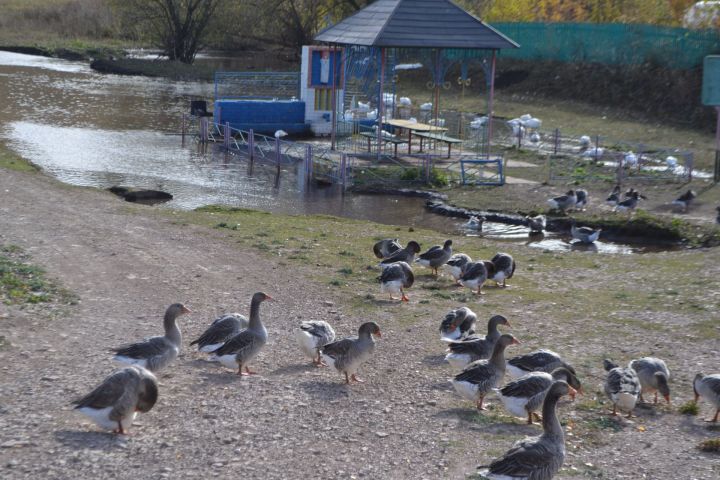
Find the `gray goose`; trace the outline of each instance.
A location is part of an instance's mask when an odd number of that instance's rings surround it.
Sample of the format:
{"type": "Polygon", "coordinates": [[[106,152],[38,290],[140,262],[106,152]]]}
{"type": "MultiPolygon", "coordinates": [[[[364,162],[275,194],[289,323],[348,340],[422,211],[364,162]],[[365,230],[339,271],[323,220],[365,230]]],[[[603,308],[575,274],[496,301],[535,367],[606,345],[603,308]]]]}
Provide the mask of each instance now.
{"type": "Polygon", "coordinates": [[[115,371],[104,380],[99,386],[83,397],[73,401],[74,409],[92,419],[100,428],[113,431],[113,433],[126,434],[138,412],[145,413],[152,409],[158,399],[158,387],[156,377],[148,370],[140,366],[132,365],[115,371]]]}
{"type": "Polygon", "coordinates": [[[181,332],[175,320],[181,315],[192,312],[182,304],[176,303],[169,306],[165,313],[163,323],[166,335],[147,338],[143,341],[122,346],[112,350],[115,354],[114,359],[119,362],[132,365],[139,365],[153,372],[161,370],[177,358],[182,342],[181,332]]]}
{"type": "Polygon", "coordinates": [[[256,373],[249,370],[248,365],[250,362],[259,352],[266,343],[268,336],[267,331],[260,318],[260,304],[266,300],[273,300],[270,296],[262,292],[258,292],[253,295],[251,302],[250,315],[248,328],[239,332],[220,347],[213,352],[220,363],[226,367],[232,369],[238,368],[237,375],[248,375],[256,373]],[[245,366],[245,372],[242,371],[245,366]]]}
{"type": "Polygon", "coordinates": [[[650,393],[654,393],[654,403],[657,404],[658,400],[658,391],[662,394],[668,404],[670,403],[670,390],[668,384],[670,373],[664,361],[658,358],[652,357],[644,357],[642,358],[633,360],[627,365],[636,372],[641,386],[640,401],[644,403],[643,394],[650,393]]]}
{"type": "Polygon", "coordinates": [[[682,208],[684,212],[688,212],[687,211],[691,203],[693,202],[697,195],[694,191],[689,189],[689,190],[672,202],[672,206],[677,206],[682,208]]]}
{"type": "Polygon", "coordinates": [[[613,408],[612,415],[616,417],[618,408],[622,411],[628,411],[628,418],[632,418],[632,412],[636,404],[641,387],[640,382],[636,373],[631,367],[621,367],[606,358],[603,362],[604,368],[608,373],[604,388],[606,394],[613,404],[613,408]]]}
{"type": "Polygon", "coordinates": [[[547,201],[552,210],[559,210],[563,212],[567,210],[575,207],[577,200],[576,192],[574,190],[570,190],[564,195],[552,198],[547,201]]]}
{"type": "Polygon", "coordinates": [[[575,191],[576,195],[576,202],[573,208],[580,209],[584,209],[588,205],[589,201],[589,193],[585,190],[579,189],[575,191]]]}
{"type": "Polygon", "coordinates": [[[612,207],[616,207],[620,200],[620,192],[621,190],[619,185],[616,185],[606,199],[606,204],[612,207]]]}
{"type": "Polygon", "coordinates": [[[544,349],[539,349],[526,354],[514,357],[508,360],[507,371],[511,378],[516,379],[534,371],[540,371],[549,373],[560,367],[564,367],[576,375],[575,369],[563,360],[559,354],[550,350],[544,349]]]}
{"type": "Polygon", "coordinates": [[[397,251],[403,249],[399,243],[397,238],[393,239],[384,239],[379,241],[375,243],[373,247],[373,251],[376,257],[380,259],[386,258],[397,251]]]}
{"type": "Polygon", "coordinates": [[[571,234],[574,239],[578,240],[582,243],[593,243],[598,239],[600,234],[602,230],[598,228],[599,229],[593,229],[589,227],[583,226],[577,227],[574,219],[571,226],[571,234]]]}
{"type": "Polygon", "coordinates": [[[483,295],[482,287],[485,282],[490,276],[494,275],[494,263],[487,261],[480,261],[478,262],[471,262],[465,265],[462,275],[459,280],[459,283],[463,286],[472,290],[476,290],[477,295],[483,295]]]}
{"type": "Polygon", "coordinates": [[[694,379],[693,386],[696,404],[701,395],[717,409],[714,416],[709,422],[717,422],[720,414],[720,374],[705,375],[702,373],[698,373],[694,379]]]}
{"type": "Polygon", "coordinates": [[[374,336],[381,337],[380,327],[374,322],[366,322],[361,325],[358,330],[358,336],[348,338],[325,345],[321,351],[322,358],[332,367],[344,374],[346,383],[357,382],[361,383],[364,381],[356,377],[357,369],[370,358],[374,352],[375,348],[375,343],[374,336]]]}
{"type": "Polygon", "coordinates": [[[530,233],[535,233],[533,234],[541,233],[545,230],[547,222],[545,215],[538,215],[533,217],[527,216],[525,218],[526,223],[529,229],[530,229],[530,233]]]}
{"type": "Polygon", "coordinates": [[[483,401],[485,396],[502,382],[505,372],[505,363],[504,352],[507,346],[520,343],[514,336],[507,334],[503,334],[498,340],[494,347],[491,357],[487,360],[479,360],[471,363],[464,368],[462,372],[455,376],[452,383],[457,393],[468,400],[475,401],[479,410],[484,410],[483,401]]]}
{"type": "Polygon", "coordinates": [[[634,210],[637,206],[640,196],[639,192],[633,191],[630,197],[625,200],[618,202],[615,208],[615,211],[626,212],[630,212],[634,210]]]}
{"type": "Polygon", "coordinates": [[[412,269],[408,263],[404,262],[396,262],[384,266],[381,274],[378,278],[381,286],[381,293],[388,293],[391,300],[395,300],[393,294],[401,293],[401,301],[410,301],[403,289],[412,287],[414,280],[414,275],[412,269]]]}
{"type": "Polygon", "coordinates": [[[246,317],[238,313],[232,313],[221,316],[214,320],[210,326],[195,340],[190,343],[190,346],[197,345],[198,351],[207,353],[212,352],[222,346],[227,340],[231,338],[241,330],[248,327],[248,321],[246,317]]]}
{"type": "Polygon", "coordinates": [[[462,275],[465,265],[472,262],[471,257],[463,253],[458,253],[451,256],[446,263],[450,272],[457,284],[462,275]]]}
{"type": "Polygon", "coordinates": [[[449,341],[456,340],[474,334],[474,328],[477,316],[472,310],[467,307],[461,307],[454,309],[447,313],[444,319],[441,323],[440,329],[441,339],[449,341]]]}
{"type": "Polygon", "coordinates": [[[571,391],[569,385],[561,379],[553,383],[546,394],[542,407],[542,419],[543,434],[538,437],[529,437],[517,442],[509,451],[486,467],[481,467],[480,475],[492,480],[551,480],[560,469],[564,461],[565,453],[564,433],[558,417],[556,407],[560,397],[571,391]]]}
{"type": "Polygon", "coordinates": [[[533,424],[533,415],[537,416],[536,411],[540,408],[549,389],[555,380],[562,380],[568,383],[570,387],[570,392],[573,396],[577,392],[582,393],[582,386],[576,375],[565,368],[561,366],[550,373],[542,372],[532,372],[516,380],[509,382],[502,388],[498,390],[498,395],[508,412],[518,417],[527,417],[527,424],[533,424]]]}
{"type": "Polygon", "coordinates": [[[424,266],[432,269],[434,275],[438,276],[438,268],[447,262],[452,255],[452,240],[448,239],[444,243],[442,247],[438,245],[432,247],[427,251],[421,254],[415,261],[424,266]]]}
{"type": "Polygon", "coordinates": [[[492,353],[497,342],[501,335],[498,329],[499,325],[511,326],[509,321],[503,315],[495,315],[489,319],[487,327],[487,335],[481,338],[475,338],[459,341],[449,342],[448,347],[448,353],[444,359],[454,368],[459,369],[464,368],[469,364],[478,360],[489,358],[492,353]]]}
{"type": "Polygon", "coordinates": [[[324,345],[335,341],[335,332],[328,322],[322,321],[304,321],[296,331],[296,339],[302,350],[312,361],[315,366],[321,366],[326,365],[322,362],[320,351],[324,345]]]}
{"type": "Polygon", "coordinates": [[[415,241],[410,241],[405,248],[398,250],[393,253],[388,257],[384,259],[379,263],[381,267],[397,262],[405,262],[409,264],[414,263],[415,255],[420,252],[420,245],[415,241]]]}
{"type": "Polygon", "coordinates": [[[516,267],[516,263],[512,256],[506,253],[498,253],[490,260],[494,267],[494,273],[488,276],[488,278],[494,281],[499,287],[502,281],[502,287],[505,288],[507,279],[509,279],[513,277],[516,267]]]}

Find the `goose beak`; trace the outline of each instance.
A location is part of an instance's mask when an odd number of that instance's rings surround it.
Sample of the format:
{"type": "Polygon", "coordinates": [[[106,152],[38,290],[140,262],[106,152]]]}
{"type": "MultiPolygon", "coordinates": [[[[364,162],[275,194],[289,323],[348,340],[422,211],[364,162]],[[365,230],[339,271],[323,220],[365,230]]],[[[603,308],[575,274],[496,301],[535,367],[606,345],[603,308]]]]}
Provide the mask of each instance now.
{"type": "Polygon", "coordinates": [[[276,300],[272,297],[266,294],[266,298],[264,298],[268,301],[274,301],[276,300]]]}
{"type": "Polygon", "coordinates": [[[510,322],[506,320],[505,325],[508,327],[512,327],[511,323],[510,322]]]}
{"type": "Polygon", "coordinates": [[[382,335],[380,331],[379,330],[373,334],[379,338],[382,338],[382,335]]]}
{"type": "Polygon", "coordinates": [[[572,400],[574,400],[576,395],[578,392],[577,390],[572,387],[569,386],[569,396],[570,396],[572,400]]]}
{"type": "Polygon", "coordinates": [[[520,341],[514,338],[512,342],[511,343],[511,344],[515,344],[520,345],[521,343],[520,341]]]}
{"type": "Polygon", "coordinates": [[[182,313],[184,314],[188,314],[193,312],[188,308],[184,306],[182,308],[182,313]]]}

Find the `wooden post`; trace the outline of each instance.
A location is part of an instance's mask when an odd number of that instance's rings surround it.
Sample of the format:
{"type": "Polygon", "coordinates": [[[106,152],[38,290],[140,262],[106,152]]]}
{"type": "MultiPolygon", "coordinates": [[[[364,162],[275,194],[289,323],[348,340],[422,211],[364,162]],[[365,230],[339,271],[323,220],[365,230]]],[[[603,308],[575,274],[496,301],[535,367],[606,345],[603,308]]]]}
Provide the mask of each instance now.
{"type": "Polygon", "coordinates": [[[248,140],[248,144],[249,156],[250,164],[251,166],[254,162],[254,133],[253,129],[249,129],[248,140]]]}
{"type": "Polygon", "coordinates": [[[488,136],[487,141],[487,157],[489,160],[491,153],[492,126],[492,122],[494,103],[494,81],[496,65],[496,50],[493,50],[491,62],[490,81],[489,95],[488,108],[488,125],[487,132],[488,136]]]}
{"type": "Polygon", "coordinates": [[[336,59],[336,45],[333,44],[331,52],[330,64],[331,66],[331,79],[332,83],[331,96],[332,107],[331,120],[332,124],[331,129],[331,150],[335,151],[336,143],[337,104],[336,86],[337,84],[336,74],[337,70],[336,59]]]}
{"type": "Polygon", "coordinates": [[[225,121],[223,134],[224,144],[224,148],[227,150],[231,149],[230,148],[230,140],[231,134],[230,123],[225,121]]]}
{"type": "Polygon", "coordinates": [[[379,73],[380,71],[379,88],[378,113],[377,149],[377,161],[379,162],[381,158],[383,144],[382,139],[384,108],[384,87],[385,65],[386,48],[381,48],[380,57],[380,66],[379,73]]]}

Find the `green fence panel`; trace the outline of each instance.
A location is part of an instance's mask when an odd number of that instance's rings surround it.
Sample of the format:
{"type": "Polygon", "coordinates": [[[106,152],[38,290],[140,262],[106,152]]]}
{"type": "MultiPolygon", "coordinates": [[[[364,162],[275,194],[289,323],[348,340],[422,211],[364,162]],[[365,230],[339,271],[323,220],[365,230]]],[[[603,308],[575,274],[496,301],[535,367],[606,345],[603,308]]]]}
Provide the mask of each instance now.
{"type": "Polygon", "coordinates": [[[650,62],[672,69],[691,69],[701,66],[705,56],[720,53],[720,35],[716,29],[694,30],[638,24],[547,23],[494,23],[491,25],[521,45],[520,49],[506,49],[501,51],[502,57],[530,60],[549,60],[565,62],[590,62],[614,65],[635,65],[650,62]]]}

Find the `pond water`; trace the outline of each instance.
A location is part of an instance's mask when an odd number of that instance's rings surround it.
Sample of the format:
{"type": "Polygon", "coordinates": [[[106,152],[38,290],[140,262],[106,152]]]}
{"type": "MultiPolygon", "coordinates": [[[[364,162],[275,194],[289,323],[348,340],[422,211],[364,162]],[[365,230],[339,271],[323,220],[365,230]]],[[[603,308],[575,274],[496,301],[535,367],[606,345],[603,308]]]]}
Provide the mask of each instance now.
{"type": "MultiPolygon", "coordinates": [[[[213,85],[209,82],[189,82],[131,76],[106,75],[95,72],[84,62],[75,62],[0,51],[0,96],[6,100],[0,107],[0,136],[10,148],[39,165],[56,178],[70,184],[103,188],[119,185],[168,191],[175,197],[165,205],[173,208],[190,209],[209,204],[222,204],[294,214],[327,214],[405,226],[422,226],[446,233],[458,233],[476,237],[478,233],[464,230],[460,220],[443,217],[427,212],[422,199],[376,195],[349,195],[334,187],[308,188],[300,170],[293,166],[284,167],[277,185],[274,168],[257,164],[251,171],[241,158],[199,148],[192,140],[183,145],[178,133],[181,129],[181,115],[188,110],[190,99],[212,99],[213,85]]],[[[527,228],[487,223],[481,236],[504,242],[520,243],[549,250],[587,249],[603,253],[630,253],[646,251],[649,247],[601,242],[581,247],[571,244],[567,238],[551,234],[541,238],[529,238],[527,228]]]]}

